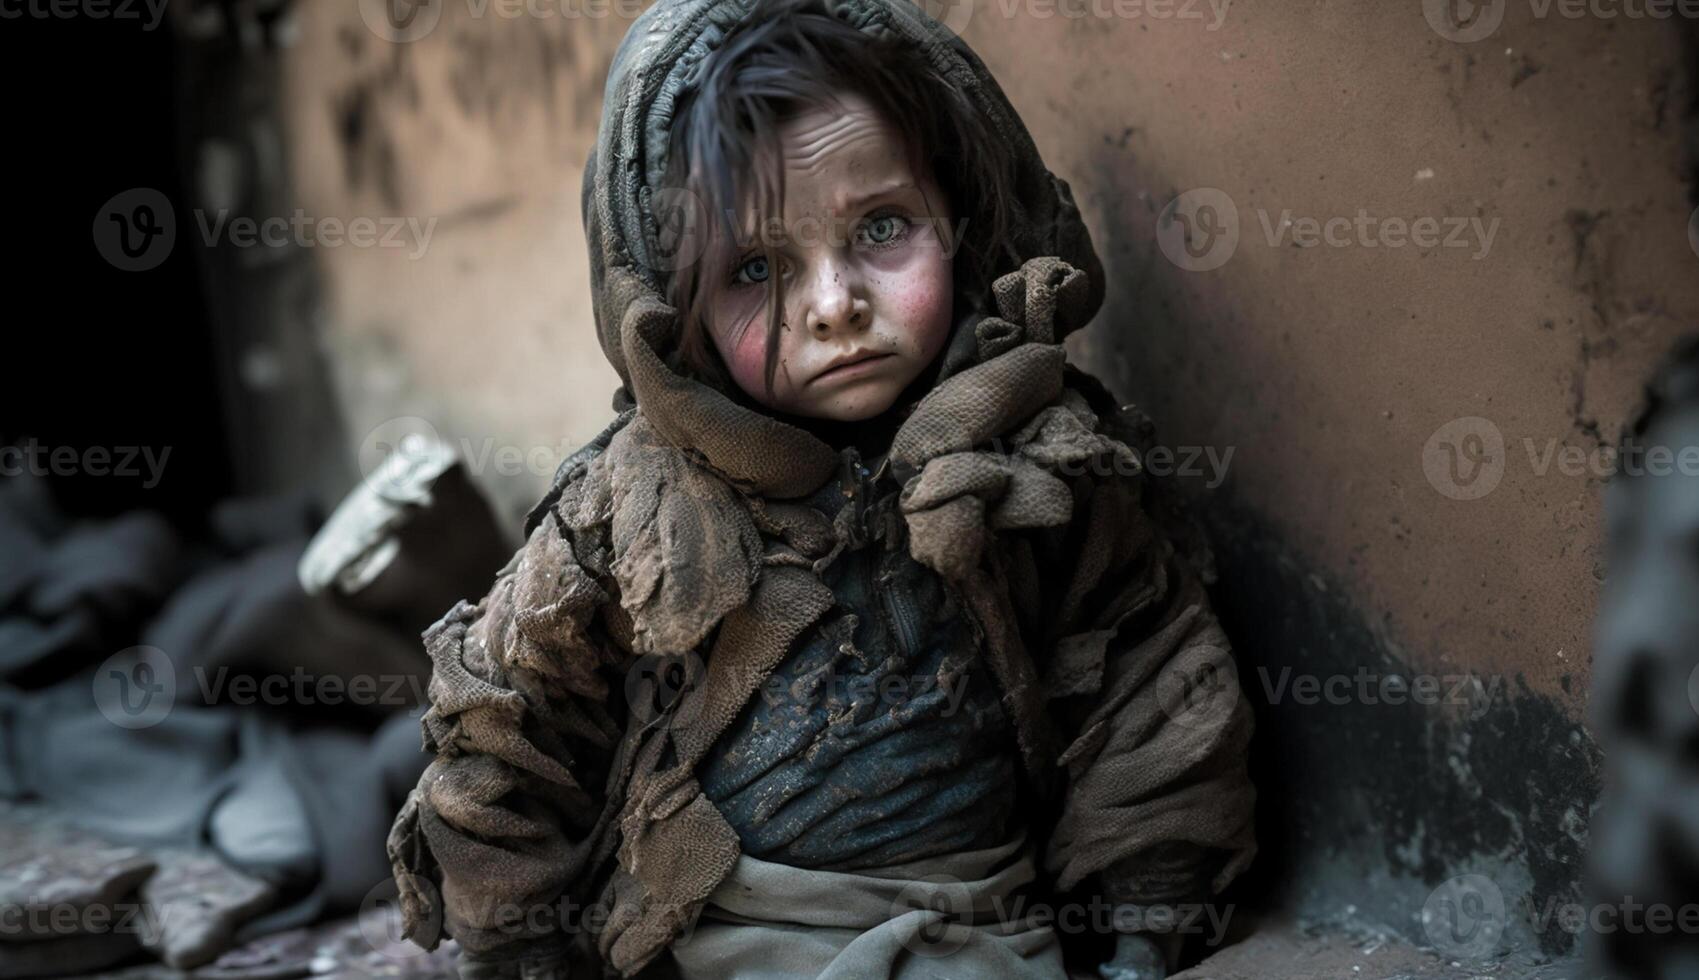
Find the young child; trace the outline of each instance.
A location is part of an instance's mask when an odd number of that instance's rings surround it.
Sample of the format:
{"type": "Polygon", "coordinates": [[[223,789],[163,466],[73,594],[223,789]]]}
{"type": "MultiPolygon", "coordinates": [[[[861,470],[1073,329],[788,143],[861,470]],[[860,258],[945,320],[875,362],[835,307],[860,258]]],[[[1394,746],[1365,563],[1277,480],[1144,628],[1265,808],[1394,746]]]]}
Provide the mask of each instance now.
{"type": "Polygon", "coordinates": [[[424,744],[437,756],[397,820],[389,842],[409,937],[430,948],[446,933],[460,942],[464,976],[957,977],[1164,977],[1176,953],[1174,906],[1208,901],[1252,859],[1249,711],[1230,683],[1231,661],[1195,571],[1155,525],[1133,429],[1097,381],[1067,364],[1060,342],[1101,305],[1103,273],[1066,184],[1047,172],[1024,126],[975,54],[906,0],[660,0],[634,24],[611,65],[598,148],[585,176],[584,202],[599,339],[622,380],[615,423],[567,462],[528,522],[529,539],[478,606],[461,603],[425,634],[434,667],[424,744]]]}

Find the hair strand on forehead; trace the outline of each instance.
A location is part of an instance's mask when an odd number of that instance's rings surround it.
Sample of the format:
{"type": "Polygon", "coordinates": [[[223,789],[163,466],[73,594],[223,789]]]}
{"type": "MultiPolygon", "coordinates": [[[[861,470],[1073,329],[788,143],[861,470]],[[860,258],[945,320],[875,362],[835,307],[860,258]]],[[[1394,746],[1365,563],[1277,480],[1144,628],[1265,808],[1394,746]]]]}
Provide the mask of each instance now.
{"type": "MultiPolygon", "coordinates": [[[[904,137],[912,169],[933,172],[963,233],[949,230],[959,310],[982,308],[1003,262],[1014,164],[969,98],[947,79],[919,47],[894,37],[867,33],[835,17],[826,0],[759,0],[753,9],[704,60],[696,87],[679,100],[671,127],[665,187],[688,190],[706,211],[708,240],[698,259],[673,271],[667,284],[668,298],[684,319],[680,350],[688,369],[725,387],[726,374],[709,335],[710,311],[752,226],[761,253],[776,273],[780,263],[766,225],[783,214],[785,186],[779,131],[785,123],[806,110],[837,107],[845,94],[858,95],[904,137]]],[[[774,273],[767,279],[765,385],[772,392],[783,320],[783,277],[774,273]]]]}

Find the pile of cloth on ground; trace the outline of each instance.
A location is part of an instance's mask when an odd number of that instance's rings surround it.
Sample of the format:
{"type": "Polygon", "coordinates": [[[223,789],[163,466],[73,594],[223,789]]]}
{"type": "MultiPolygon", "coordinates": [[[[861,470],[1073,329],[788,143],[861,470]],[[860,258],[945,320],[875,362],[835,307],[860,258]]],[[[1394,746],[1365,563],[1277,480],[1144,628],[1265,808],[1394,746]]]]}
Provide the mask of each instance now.
{"type": "Polygon", "coordinates": [[[418,723],[431,667],[418,635],[457,600],[481,595],[514,547],[450,450],[426,445],[384,461],[327,517],[304,495],[226,501],[199,527],[185,529],[147,510],[87,521],[62,512],[45,481],[25,477],[0,482],[0,779],[0,977],[60,976],[153,957],[178,970],[207,965],[243,943],[356,911],[391,883],[383,844],[394,814],[426,765],[418,723]]]}

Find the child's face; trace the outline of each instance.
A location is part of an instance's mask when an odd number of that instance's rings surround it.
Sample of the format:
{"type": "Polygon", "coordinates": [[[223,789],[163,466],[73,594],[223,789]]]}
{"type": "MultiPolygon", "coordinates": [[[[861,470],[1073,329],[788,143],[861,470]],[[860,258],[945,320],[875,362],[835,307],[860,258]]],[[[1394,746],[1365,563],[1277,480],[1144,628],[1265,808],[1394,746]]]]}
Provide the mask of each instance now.
{"type": "Polygon", "coordinates": [[[778,132],[786,175],[782,229],[747,226],[713,294],[709,332],[731,376],[745,393],[769,408],[800,416],[843,421],[869,419],[890,407],[900,392],[929,366],[944,346],[952,321],[952,262],[940,231],[951,227],[947,204],[931,173],[912,171],[903,138],[860,97],[846,94],[832,111],[810,110],[793,118],[778,132]],[[767,277],[784,275],[782,324],[772,393],[765,386],[767,277]],[[761,251],[763,239],[772,243],[781,267],[771,270],[761,251]]]}

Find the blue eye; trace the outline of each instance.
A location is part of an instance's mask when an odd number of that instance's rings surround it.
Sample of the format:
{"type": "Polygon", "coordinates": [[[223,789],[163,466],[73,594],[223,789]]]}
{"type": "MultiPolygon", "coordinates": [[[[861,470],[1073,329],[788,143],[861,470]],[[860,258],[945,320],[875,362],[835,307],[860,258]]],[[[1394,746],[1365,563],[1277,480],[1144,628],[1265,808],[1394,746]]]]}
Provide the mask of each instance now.
{"type": "Polygon", "coordinates": [[[754,256],[740,265],[732,278],[735,283],[747,285],[764,282],[768,279],[770,274],[769,264],[765,256],[754,256]]]}
{"type": "Polygon", "coordinates": [[[899,215],[891,214],[877,217],[864,222],[860,229],[860,235],[867,243],[877,245],[886,244],[896,239],[907,229],[909,222],[899,215]]]}

